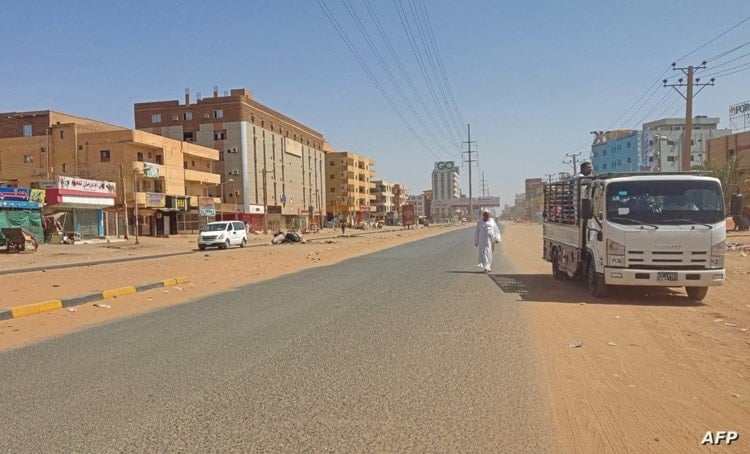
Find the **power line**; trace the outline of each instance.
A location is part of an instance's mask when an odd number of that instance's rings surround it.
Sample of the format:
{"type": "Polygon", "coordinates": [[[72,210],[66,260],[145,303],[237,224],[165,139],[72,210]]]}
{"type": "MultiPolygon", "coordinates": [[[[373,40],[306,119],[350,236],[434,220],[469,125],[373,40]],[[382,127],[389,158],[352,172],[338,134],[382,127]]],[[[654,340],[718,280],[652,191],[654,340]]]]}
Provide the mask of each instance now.
{"type": "Polygon", "coordinates": [[[436,107],[447,133],[451,134],[450,126],[448,125],[448,121],[443,111],[443,107],[437,97],[433,84],[426,67],[412,30],[411,29],[411,24],[400,0],[393,0],[404,30],[417,63],[421,74],[426,83],[427,89],[436,107]]]}
{"type": "Polygon", "coordinates": [[[378,81],[354,45],[349,39],[342,27],[333,14],[328,8],[324,0],[315,0],[318,4],[339,35],[352,53],[371,81],[394,112],[413,134],[424,148],[437,159],[441,158],[430,149],[422,138],[414,129],[398,108],[394,103],[378,81]]]}
{"type": "Polygon", "coordinates": [[[374,23],[390,54],[394,60],[401,74],[417,100],[417,102],[421,107],[432,124],[438,132],[442,134],[458,148],[459,144],[456,138],[446,133],[439,124],[425,104],[423,99],[413,82],[393,46],[381,23],[368,0],[363,0],[365,7],[374,23]]]}
{"type": "Polygon", "coordinates": [[[435,137],[424,122],[419,114],[414,107],[409,101],[396,80],[384,59],[378,50],[364,26],[348,0],[343,1],[349,13],[354,20],[355,24],[365,38],[370,48],[376,56],[386,74],[396,90],[412,113],[413,113],[424,130],[446,154],[451,155],[435,137]]]}

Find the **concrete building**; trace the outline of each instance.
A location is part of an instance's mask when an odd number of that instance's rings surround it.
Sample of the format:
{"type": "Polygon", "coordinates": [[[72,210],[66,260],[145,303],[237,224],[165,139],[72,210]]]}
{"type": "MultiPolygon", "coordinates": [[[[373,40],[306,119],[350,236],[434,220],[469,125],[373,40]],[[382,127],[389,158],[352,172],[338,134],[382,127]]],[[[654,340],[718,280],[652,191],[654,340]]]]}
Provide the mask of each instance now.
{"type": "Polygon", "coordinates": [[[460,168],[456,166],[454,161],[445,161],[441,162],[435,162],[432,174],[432,220],[438,222],[445,222],[454,220],[462,214],[456,211],[451,205],[453,200],[460,198],[460,168]]]}
{"type": "MultiPolygon", "coordinates": [[[[643,124],[641,154],[640,163],[644,171],[665,172],[681,171],[682,142],[684,129],[684,118],[665,118],[643,124]]],[[[732,132],[727,129],[718,129],[719,118],[703,116],[696,116],[693,120],[691,155],[691,167],[701,165],[707,156],[707,144],[710,139],[727,135],[732,132]]]]}
{"type": "Polygon", "coordinates": [[[414,205],[415,209],[415,216],[420,217],[426,216],[425,203],[425,194],[420,194],[418,195],[412,195],[408,197],[407,203],[414,205]]]}
{"type": "Polygon", "coordinates": [[[373,188],[373,199],[371,211],[371,217],[375,220],[384,220],[388,212],[395,211],[393,188],[393,184],[383,180],[372,180],[373,188]]]}
{"type": "Polygon", "coordinates": [[[106,123],[47,110],[47,111],[0,113],[0,180],[2,185],[47,189],[54,198],[47,201],[46,214],[69,213],[64,227],[85,238],[125,234],[136,226],[135,210],[138,210],[138,233],[144,235],[164,235],[198,228],[199,198],[219,183],[219,176],[212,172],[219,153],[212,149],[106,123]]]}
{"type": "Polygon", "coordinates": [[[336,152],[326,143],[326,148],[331,150],[326,152],[325,178],[327,191],[326,202],[326,215],[328,220],[345,221],[349,226],[371,222],[371,209],[372,203],[375,199],[373,178],[375,173],[374,169],[375,161],[369,158],[350,152],[336,152]]]}
{"type": "Polygon", "coordinates": [[[191,101],[189,93],[185,94],[184,105],[177,100],[134,103],[135,125],[137,129],[191,143],[196,143],[219,151],[219,161],[215,170],[220,176],[223,189],[222,202],[238,207],[238,213],[227,213],[264,229],[302,228],[320,222],[326,202],[324,174],[325,153],[323,149],[324,139],[322,134],[254,100],[251,92],[245,89],[234,89],[220,97],[216,86],[212,97],[191,101]]]}
{"type": "Polygon", "coordinates": [[[641,131],[633,130],[618,130],[614,131],[601,131],[595,132],[595,138],[591,148],[591,161],[594,173],[621,172],[636,172],[640,171],[639,159],[641,155],[641,131]]]}

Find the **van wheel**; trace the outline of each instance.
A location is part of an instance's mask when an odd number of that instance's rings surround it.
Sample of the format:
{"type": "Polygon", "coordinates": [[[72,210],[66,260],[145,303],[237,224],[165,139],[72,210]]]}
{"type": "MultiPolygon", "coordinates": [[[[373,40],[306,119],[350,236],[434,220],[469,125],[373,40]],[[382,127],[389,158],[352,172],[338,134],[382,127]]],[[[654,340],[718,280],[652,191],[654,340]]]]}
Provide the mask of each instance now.
{"type": "Polygon", "coordinates": [[[690,299],[696,302],[700,302],[706,297],[708,288],[706,287],[686,287],[686,291],[689,299],[690,299]]]}
{"type": "Polygon", "coordinates": [[[246,246],[247,242],[247,240],[243,238],[241,241],[240,246],[242,248],[244,248],[246,246]]]}
{"type": "Polygon", "coordinates": [[[198,246],[199,250],[203,251],[204,250],[206,249],[206,245],[200,244],[198,246]]]}
{"type": "Polygon", "coordinates": [[[222,248],[224,249],[228,249],[230,246],[230,241],[228,238],[223,245],[222,248]]]}
{"type": "Polygon", "coordinates": [[[559,253],[557,248],[554,248],[551,255],[552,269],[553,278],[556,280],[563,280],[567,278],[567,273],[560,269],[559,258],[559,253]]]}
{"type": "Polygon", "coordinates": [[[608,291],[608,287],[605,283],[603,274],[596,273],[595,266],[593,259],[589,259],[587,263],[586,276],[587,286],[590,293],[597,298],[603,298],[607,296],[608,291]]]}

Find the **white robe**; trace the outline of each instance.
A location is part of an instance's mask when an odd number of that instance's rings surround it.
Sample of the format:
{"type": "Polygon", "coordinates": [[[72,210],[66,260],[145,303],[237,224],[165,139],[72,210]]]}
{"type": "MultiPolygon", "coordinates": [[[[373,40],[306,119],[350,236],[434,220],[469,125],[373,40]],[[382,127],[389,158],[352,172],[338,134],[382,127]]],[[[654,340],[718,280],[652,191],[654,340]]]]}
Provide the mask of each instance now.
{"type": "Polygon", "coordinates": [[[478,221],[475,230],[474,240],[475,244],[478,248],[478,265],[487,271],[491,270],[493,256],[494,242],[501,242],[501,234],[498,226],[493,218],[491,218],[485,222],[482,218],[478,221]]]}

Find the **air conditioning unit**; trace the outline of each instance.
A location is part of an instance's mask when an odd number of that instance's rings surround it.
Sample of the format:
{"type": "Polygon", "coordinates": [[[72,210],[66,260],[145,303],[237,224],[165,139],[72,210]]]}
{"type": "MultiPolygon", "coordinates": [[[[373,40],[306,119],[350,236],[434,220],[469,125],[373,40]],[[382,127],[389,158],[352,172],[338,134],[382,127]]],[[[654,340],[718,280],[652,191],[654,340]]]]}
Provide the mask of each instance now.
{"type": "Polygon", "coordinates": [[[239,175],[239,170],[235,169],[231,171],[228,173],[231,175],[239,175]]]}
{"type": "Polygon", "coordinates": [[[238,148],[236,147],[232,147],[232,148],[227,150],[228,153],[238,153],[238,148]]]}

